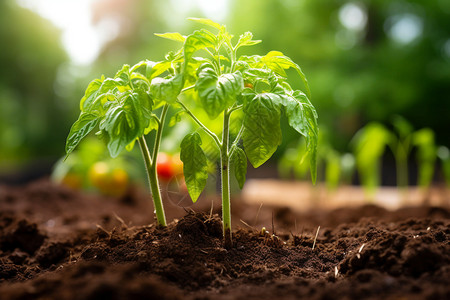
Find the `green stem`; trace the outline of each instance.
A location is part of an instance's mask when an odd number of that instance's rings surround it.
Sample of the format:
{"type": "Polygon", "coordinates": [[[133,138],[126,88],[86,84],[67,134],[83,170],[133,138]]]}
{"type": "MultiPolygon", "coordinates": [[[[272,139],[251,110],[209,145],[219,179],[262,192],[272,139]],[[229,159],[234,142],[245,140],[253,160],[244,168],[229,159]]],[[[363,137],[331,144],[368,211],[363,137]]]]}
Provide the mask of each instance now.
{"type": "Polygon", "coordinates": [[[165,120],[169,106],[170,105],[166,103],[163,107],[160,118],[158,124],[158,130],[156,135],[154,147],[153,151],[153,155],[152,159],[155,163],[156,162],[159,151],[162,134],[164,126],[165,120]]]}
{"type": "MultiPolygon", "coordinates": [[[[155,212],[157,219],[158,225],[162,227],[167,227],[164,211],[163,204],[161,198],[161,194],[160,192],[158,178],[156,172],[156,161],[151,158],[147,144],[143,136],[138,138],[138,142],[144,159],[145,165],[150,187],[150,190],[152,195],[155,212]]],[[[161,127],[157,130],[161,131],[161,127]]]]}
{"type": "Polygon", "coordinates": [[[229,129],[230,113],[227,109],[224,113],[223,132],[222,138],[221,157],[221,175],[222,183],[221,181],[222,189],[222,212],[223,226],[224,244],[225,248],[231,248],[232,244],[231,221],[230,195],[229,162],[229,129]]]}
{"type": "Polygon", "coordinates": [[[231,58],[231,72],[234,72],[235,71],[236,61],[236,48],[235,50],[232,46],[231,49],[230,47],[232,55],[231,58]]]}
{"type": "Polygon", "coordinates": [[[182,89],[180,93],[183,93],[191,89],[195,88],[195,85],[193,85],[182,89]]]}
{"type": "Polygon", "coordinates": [[[407,159],[407,155],[404,148],[403,150],[400,144],[397,149],[396,161],[397,179],[397,184],[399,188],[406,189],[408,185],[408,170],[407,159]]]}
{"type": "Polygon", "coordinates": [[[185,111],[207,134],[211,137],[219,148],[223,147],[222,146],[222,144],[216,134],[215,134],[211,131],[194,115],[181,101],[177,100],[177,103],[180,104],[185,111]]]}
{"type": "Polygon", "coordinates": [[[242,106],[244,105],[238,105],[234,106],[230,109],[230,113],[231,113],[244,107],[242,106]]]}
{"type": "MultiPolygon", "coordinates": [[[[213,64],[216,69],[217,73],[220,75],[221,72],[220,67],[220,61],[219,59],[215,59],[215,57],[214,53],[213,53],[207,48],[204,49],[211,55],[213,64]]],[[[216,53],[218,52],[215,49],[216,53]]]]}
{"type": "Polygon", "coordinates": [[[229,153],[229,157],[233,157],[232,156],[234,152],[237,147],[237,145],[239,142],[243,133],[244,129],[244,127],[242,126],[239,131],[231,147],[230,148],[229,153]]]}

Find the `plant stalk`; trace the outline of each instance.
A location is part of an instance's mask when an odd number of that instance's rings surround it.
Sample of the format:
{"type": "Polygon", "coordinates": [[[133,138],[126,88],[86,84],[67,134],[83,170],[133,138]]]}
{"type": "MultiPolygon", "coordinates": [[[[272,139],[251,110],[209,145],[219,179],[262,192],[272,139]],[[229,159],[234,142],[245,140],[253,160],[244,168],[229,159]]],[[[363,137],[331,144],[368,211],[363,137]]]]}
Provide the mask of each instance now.
{"type": "Polygon", "coordinates": [[[167,225],[162,201],[160,192],[158,179],[156,171],[156,160],[152,161],[147,144],[143,136],[138,138],[138,142],[144,159],[145,165],[150,187],[150,191],[152,195],[154,207],[158,225],[162,227],[166,227],[167,225]]]}
{"type": "Polygon", "coordinates": [[[185,112],[205,131],[214,141],[219,148],[220,149],[222,149],[222,144],[216,134],[215,134],[206,127],[182,102],[178,100],[177,103],[181,105],[185,112]]]}
{"type": "Polygon", "coordinates": [[[227,109],[224,113],[223,133],[222,137],[221,160],[221,165],[222,205],[223,232],[224,240],[224,246],[227,250],[232,247],[231,217],[230,197],[229,160],[229,129],[230,113],[227,109]]]}
{"type": "MultiPolygon", "coordinates": [[[[165,104],[161,113],[160,119],[159,121],[158,130],[156,134],[155,142],[154,146],[152,159],[155,164],[156,164],[157,158],[159,151],[162,135],[163,130],[164,126],[165,120],[169,106],[169,104],[165,104]]],[[[155,167],[156,170],[156,165],[155,167]]]]}
{"type": "Polygon", "coordinates": [[[397,186],[400,192],[403,201],[405,201],[407,197],[408,185],[408,171],[407,154],[404,148],[400,145],[399,146],[398,144],[395,158],[396,160],[396,168],[397,186]]]}
{"type": "Polygon", "coordinates": [[[397,156],[397,168],[396,166],[397,172],[397,183],[400,188],[406,189],[408,186],[408,167],[407,163],[406,156],[402,154],[397,156]]]}

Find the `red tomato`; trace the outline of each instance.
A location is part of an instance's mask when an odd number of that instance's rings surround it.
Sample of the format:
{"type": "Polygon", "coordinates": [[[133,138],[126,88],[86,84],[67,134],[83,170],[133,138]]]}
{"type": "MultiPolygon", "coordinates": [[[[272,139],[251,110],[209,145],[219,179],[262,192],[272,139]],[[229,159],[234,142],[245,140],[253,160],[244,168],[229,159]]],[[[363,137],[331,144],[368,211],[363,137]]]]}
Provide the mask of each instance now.
{"type": "Polygon", "coordinates": [[[157,173],[160,178],[164,180],[168,180],[172,178],[174,175],[172,168],[171,156],[163,152],[158,153],[157,162],[157,173]]]}
{"type": "Polygon", "coordinates": [[[179,157],[179,155],[177,154],[173,156],[163,152],[158,153],[157,164],[157,173],[159,177],[163,180],[167,181],[176,176],[183,174],[183,164],[179,157]]]}

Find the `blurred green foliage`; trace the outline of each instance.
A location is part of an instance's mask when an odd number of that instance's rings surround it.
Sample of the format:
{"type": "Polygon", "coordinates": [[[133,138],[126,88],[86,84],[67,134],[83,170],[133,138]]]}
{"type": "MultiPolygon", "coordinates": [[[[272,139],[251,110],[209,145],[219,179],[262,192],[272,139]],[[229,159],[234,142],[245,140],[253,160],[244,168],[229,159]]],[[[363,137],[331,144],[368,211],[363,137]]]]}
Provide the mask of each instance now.
{"type": "MultiPolygon", "coordinates": [[[[395,114],[401,115],[410,121],[415,128],[429,128],[434,131],[436,144],[449,147],[450,78],[450,1],[442,0],[429,1],[409,0],[365,0],[356,1],[334,0],[265,0],[228,0],[228,15],[220,23],[228,24],[229,30],[238,34],[249,30],[264,42],[251,50],[262,55],[273,49],[283,48],[283,52],[301,65],[310,82],[313,102],[319,114],[321,126],[329,131],[329,144],[340,153],[350,151],[349,144],[352,136],[365,124],[375,121],[387,125],[395,114]]],[[[51,24],[28,10],[21,8],[12,0],[0,1],[0,66],[0,161],[62,154],[64,138],[78,113],[78,103],[90,78],[113,74],[123,63],[133,64],[145,58],[162,59],[164,54],[173,47],[173,42],[154,37],[153,32],[177,31],[183,33],[191,32],[194,25],[184,19],[189,16],[215,18],[214,15],[206,15],[199,9],[182,10],[178,7],[189,5],[183,1],[97,0],[94,7],[93,22],[99,24],[112,19],[118,27],[118,34],[104,45],[97,60],[87,68],[74,69],[66,63],[67,57],[59,43],[60,33],[51,24]]],[[[282,151],[296,143],[294,131],[284,122],[282,151]]],[[[293,84],[294,88],[301,88],[300,80],[293,84]]]]}
{"type": "Polygon", "coordinates": [[[58,130],[64,130],[69,123],[65,121],[66,115],[57,112],[63,110],[53,89],[59,66],[68,59],[59,42],[60,33],[49,21],[45,20],[28,10],[19,7],[11,0],[0,1],[0,39],[2,43],[0,51],[0,162],[21,160],[38,155],[44,156],[62,152],[59,150],[61,141],[58,135],[58,130]]]}

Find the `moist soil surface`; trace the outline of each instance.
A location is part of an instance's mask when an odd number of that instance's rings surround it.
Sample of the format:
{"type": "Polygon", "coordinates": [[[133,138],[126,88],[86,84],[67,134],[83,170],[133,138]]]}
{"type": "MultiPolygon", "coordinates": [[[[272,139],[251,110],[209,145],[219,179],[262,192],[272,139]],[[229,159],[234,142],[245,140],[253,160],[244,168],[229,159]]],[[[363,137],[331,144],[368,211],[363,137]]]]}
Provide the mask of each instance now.
{"type": "Polygon", "coordinates": [[[145,192],[137,188],[130,189],[125,196],[117,198],[86,194],[53,184],[45,179],[20,187],[0,186],[0,299],[450,299],[450,210],[442,207],[406,207],[396,211],[390,211],[371,205],[327,211],[319,210],[298,214],[287,208],[256,207],[245,205],[238,199],[232,199],[233,229],[233,246],[229,249],[223,249],[221,235],[220,202],[203,199],[188,209],[165,200],[167,218],[171,222],[166,229],[157,228],[153,219],[152,204],[145,192]]]}

